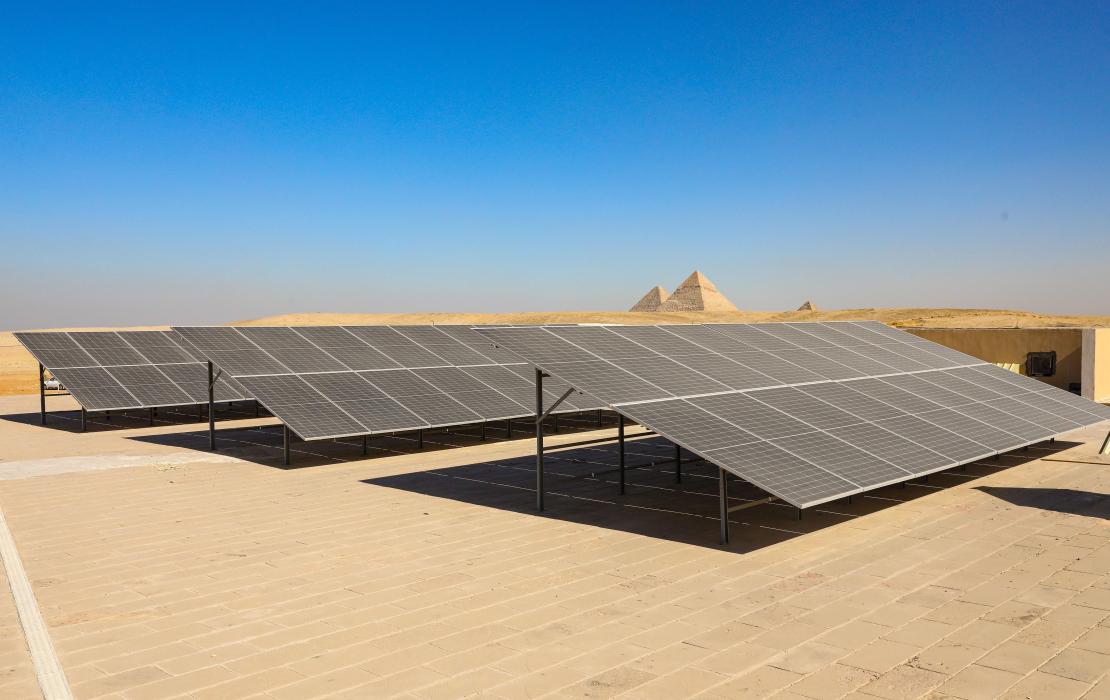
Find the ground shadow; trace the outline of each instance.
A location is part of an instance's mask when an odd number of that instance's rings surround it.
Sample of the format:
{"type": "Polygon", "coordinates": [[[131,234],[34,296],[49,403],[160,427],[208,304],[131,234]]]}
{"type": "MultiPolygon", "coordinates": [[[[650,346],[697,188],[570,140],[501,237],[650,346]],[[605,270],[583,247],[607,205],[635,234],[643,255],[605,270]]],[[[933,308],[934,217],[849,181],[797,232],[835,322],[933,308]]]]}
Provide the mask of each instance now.
{"type": "MultiPolygon", "coordinates": [[[[545,454],[546,509],[541,513],[535,510],[534,455],[367,479],[364,483],[482,506],[704,546],[718,546],[718,484],[716,467],[701,460],[682,464],[682,483],[676,483],[673,444],[656,436],[627,442],[626,457],[629,466],[626,495],[619,494],[618,456],[616,444],[603,444],[572,448],[545,454]]],[[[807,510],[800,517],[796,508],[780,502],[759,505],[732,513],[732,551],[749,551],[828,527],[1031,461],[1077,445],[1058,441],[1049,442],[888,487],[807,510]]],[[[738,479],[730,484],[730,505],[738,505],[764,499],[768,494],[738,479]]]]}
{"type": "MultiPolygon", "coordinates": [[[[190,424],[207,424],[207,404],[190,406],[162,407],[151,411],[147,409],[134,409],[106,412],[92,412],[87,414],[85,432],[105,432],[162,426],[163,427],[190,424]]],[[[81,409],[48,410],[45,425],[41,421],[41,416],[38,412],[0,415],[0,420],[36,426],[71,433],[81,433],[81,409]]],[[[261,406],[256,413],[254,402],[232,404],[216,403],[216,422],[270,416],[261,406]]]]}
{"type": "Polygon", "coordinates": [[[1029,488],[980,486],[978,490],[1017,506],[1031,507],[1049,511],[1099,518],[1110,520],[1110,495],[1069,489],[1030,487],[1029,488]]]}
{"type": "MultiPolygon", "coordinates": [[[[533,422],[528,419],[518,419],[511,422],[511,434],[507,421],[491,422],[483,429],[480,423],[424,430],[422,435],[415,431],[378,435],[367,438],[356,437],[305,442],[294,437],[290,447],[291,464],[285,466],[283,452],[283,432],[280,424],[244,427],[221,427],[217,423],[216,442],[218,453],[272,468],[291,470],[414,453],[428,453],[461,447],[514,440],[534,440],[533,422]]],[[[194,431],[128,436],[130,440],[193,450],[209,450],[209,436],[206,424],[204,428],[194,431]]],[[[614,427],[617,415],[608,412],[603,413],[600,423],[595,412],[580,415],[560,415],[558,423],[559,434],[570,434],[614,427]]],[[[548,434],[554,433],[554,420],[548,420],[548,434]]]]}

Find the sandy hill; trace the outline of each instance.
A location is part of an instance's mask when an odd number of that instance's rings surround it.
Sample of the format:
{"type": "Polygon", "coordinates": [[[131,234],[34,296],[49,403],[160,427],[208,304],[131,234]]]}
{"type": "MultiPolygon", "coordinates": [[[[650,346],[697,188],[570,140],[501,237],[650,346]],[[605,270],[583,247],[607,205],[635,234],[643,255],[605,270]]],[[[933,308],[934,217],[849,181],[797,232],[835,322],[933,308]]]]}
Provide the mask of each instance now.
{"type": "MultiPolygon", "coordinates": [[[[984,328],[1110,326],[1110,316],[1054,316],[1028,312],[980,309],[868,308],[847,310],[770,312],[748,311],[684,312],[608,312],[604,311],[532,312],[492,314],[442,313],[293,313],[235,322],[229,325],[297,325],[462,324],[618,323],[631,324],[718,322],[807,321],[822,320],[878,320],[897,327],[984,328]]],[[[0,394],[36,393],[37,364],[9,332],[0,332],[0,394]]],[[[125,330],[121,328],[69,328],[45,330],[125,330]]],[[[126,330],[152,330],[169,328],[165,326],[142,326],[126,330]]]]}

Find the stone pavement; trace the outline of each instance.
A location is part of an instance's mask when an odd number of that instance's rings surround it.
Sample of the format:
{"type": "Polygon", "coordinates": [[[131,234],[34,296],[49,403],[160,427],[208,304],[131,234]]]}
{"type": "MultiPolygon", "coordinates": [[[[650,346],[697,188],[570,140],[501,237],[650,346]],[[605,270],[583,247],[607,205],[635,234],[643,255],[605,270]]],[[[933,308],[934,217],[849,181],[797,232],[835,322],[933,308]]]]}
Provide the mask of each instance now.
{"type": "MultiPolygon", "coordinates": [[[[0,465],[61,456],[119,454],[127,466],[0,481],[0,500],[73,691],[78,698],[256,697],[719,698],[1110,698],[1110,477],[1107,466],[1056,460],[1054,453],[1091,454],[1107,427],[992,461],[817,509],[798,521],[792,508],[769,504],[735,513],[730,549],[716,546],[716,485],[711,468],[690,465],[681,486],[670,477],[669,447],[647,439],[630,446],[630,461],[650,466],[631,473],[629,495],[618,497],[612,475],[588,477],[615,460],[609,445],[579,448],[551,457],[547,513],[532,508],[531,440],[483,442],[459,434],[429,435],[424,453],[405,440],[376,440],[371,458],[362,458],[356,445],[299,445],[293,469],[281,469],[275,430],[221,430],[221,445],[244,460],[207,463],[166,456],[197,453],[204,437],[191,426],[99,430],[86,435],[29,424],[34,397],[0,398],[0,428],[0,465]]],[[[32,697],[37,692],[18,630],[5,589],[0,599],[0,697],[32,697]]],[[[593,437],[593,433],[552,437],[551,443],[593,437]]],[[[737,486],[737,502],[759,494],[737,486]]]]}

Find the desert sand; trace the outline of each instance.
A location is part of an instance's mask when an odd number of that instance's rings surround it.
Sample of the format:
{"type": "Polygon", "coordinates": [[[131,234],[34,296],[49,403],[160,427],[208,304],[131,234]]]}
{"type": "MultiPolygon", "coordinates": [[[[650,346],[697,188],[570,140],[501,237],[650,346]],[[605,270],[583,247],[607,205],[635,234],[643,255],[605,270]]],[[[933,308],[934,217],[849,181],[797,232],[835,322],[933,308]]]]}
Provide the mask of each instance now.
{"type": "MultiPolygon", "coordinates": [[[[1018,328],[1110,326],[1110,316],[1071,316],[1047,315],[1021,311],[978,309],[909,308],[865,308],[838,310],[801,311],[655,312],[579,311],[557,312],[529,312],[490,314],[466,313],[292,313],[234,322],[228,325],[354,325],[465,324],[619,323],[628,325],[666,323],[867,320],[876,320],[901,328],[1018,328]]],[[[0,395],[36,393],[37,364],[9,332],[0,332],[0,395]]],[[[128,328],[75,328],[42,330],[166,330],[170,326],[143,326],[128,328]]]]}

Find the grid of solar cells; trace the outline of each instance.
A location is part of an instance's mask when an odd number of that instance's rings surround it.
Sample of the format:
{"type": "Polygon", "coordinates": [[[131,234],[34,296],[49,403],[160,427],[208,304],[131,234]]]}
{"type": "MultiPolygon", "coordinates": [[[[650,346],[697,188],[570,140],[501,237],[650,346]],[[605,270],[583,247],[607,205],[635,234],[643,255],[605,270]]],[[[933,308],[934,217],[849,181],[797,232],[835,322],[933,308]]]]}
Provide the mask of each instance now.
{"type": "Polygon", "coordinates": [[[805,507],[1016,448],[1110,417],[1109,409],[1037,381],[1007,371],[913,335],[873,322],[836,323],[665,325],[650,327],[596,326],[571,330],[490,328],[476,330],[555,376],[594,394],[638,422],[795,505],[805,507]],[[728,389],[722,390],[678,370],[679,366],[728,389]]]}
{"type": "MultiPolygon", "coordinates": [[[[266,391],[258,400],[303,439],[319,439],[465,424],[479,421],[529,417],[535,414],[534,369],[469,327],[427,326],[237,327],[186,327],[174,329],[198,354],[210,359],[231,377],[266,391]],[[269,379],[280,377],[279,392],[272,391],[269,379]]],[[[557,408],[558,413],[602,408],[603,402],[577,392],[557,408]]],[[[551,380],[544,394],[545,406],[551,406],[562,394],[559,380],[551,380]]]]}
{"type": "MultiPolygon", "coordinates": [[[[83,332],[49,332],[15,333],[17,338],[47,370],[64,385],[85,410],[122,410],[195,404],[208,402],[208,367],[180,344],[175,334],[163,331],[87,331],[83,332]]],[[[250,398],[243,388],[232,380],[220,378],[214,385],[215,397],[218,401],[246,400],[250,398]]]]}

